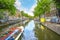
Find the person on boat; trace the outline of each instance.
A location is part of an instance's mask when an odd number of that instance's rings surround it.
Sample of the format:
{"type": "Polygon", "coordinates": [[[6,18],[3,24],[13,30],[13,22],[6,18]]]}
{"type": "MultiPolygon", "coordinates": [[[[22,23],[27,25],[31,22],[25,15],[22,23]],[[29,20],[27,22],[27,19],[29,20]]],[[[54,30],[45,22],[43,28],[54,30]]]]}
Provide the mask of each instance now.
{"type": "Polygon", "coordinates": [[[15,39],[12,35],[12,37],[7,40],[15,40],[15,39]]]}
{"type": "Polygon", "coordinates": [[[12,36],[10,40],[15,40],[14,36],[13,38],[12,36]]]}

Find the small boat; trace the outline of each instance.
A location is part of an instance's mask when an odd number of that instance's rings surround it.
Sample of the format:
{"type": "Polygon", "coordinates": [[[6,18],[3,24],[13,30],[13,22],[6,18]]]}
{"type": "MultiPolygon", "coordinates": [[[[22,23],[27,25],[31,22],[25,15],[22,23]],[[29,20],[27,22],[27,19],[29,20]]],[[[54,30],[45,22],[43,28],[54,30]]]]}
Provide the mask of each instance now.
{"type": "Polygon", "coordinates": [[[22,33],[23,33],[24,29],[24,27],[22,26],[18,27],[13,27],[9,29],[9,30],[4,36],[0,37],[0,40],[13,40],[11,39],[15,40],[18,40],[22,33]]]}

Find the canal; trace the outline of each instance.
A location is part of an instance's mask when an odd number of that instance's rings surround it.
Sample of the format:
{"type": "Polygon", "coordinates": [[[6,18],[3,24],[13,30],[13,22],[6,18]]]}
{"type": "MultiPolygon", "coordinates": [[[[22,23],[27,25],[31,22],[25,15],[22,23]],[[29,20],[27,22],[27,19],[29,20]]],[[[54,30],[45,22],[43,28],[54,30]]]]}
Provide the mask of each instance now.
{"type": "Polygon", "coordinates": [[[57,34],[46,27],[45,27],[38,23],[34,23],[36,22],[33,20],[29,22],[25,27],[24,31],[22,35],[19,39],[20,40],[60,40],[60,35],[57,34]]]}

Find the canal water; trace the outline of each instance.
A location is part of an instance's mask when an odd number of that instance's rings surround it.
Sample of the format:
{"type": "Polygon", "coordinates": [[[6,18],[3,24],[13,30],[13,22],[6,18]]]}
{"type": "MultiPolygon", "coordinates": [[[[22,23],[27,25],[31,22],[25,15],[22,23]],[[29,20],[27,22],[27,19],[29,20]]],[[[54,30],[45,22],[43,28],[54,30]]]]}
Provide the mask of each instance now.
{"type": "Polygon", "coordinates": [[[22,35],[19,39],[20,40],[60,40],[60,35],[59,35],[47,28],[38,23],[35,23],[33,20],[29,22],[25,27],[24,31],[22,35]]]}

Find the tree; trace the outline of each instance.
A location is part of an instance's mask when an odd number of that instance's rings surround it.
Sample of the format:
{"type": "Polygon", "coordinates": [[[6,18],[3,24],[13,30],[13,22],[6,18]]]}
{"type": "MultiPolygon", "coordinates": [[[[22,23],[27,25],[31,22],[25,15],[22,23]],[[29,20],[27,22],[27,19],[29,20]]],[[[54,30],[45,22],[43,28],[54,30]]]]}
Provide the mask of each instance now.
{"type": "Polygon", "coordinates": [[[4,16],[4,15],[1,9],[0,14],[0,18],[1,20],[4,16]]]}
{"type": "Polygon", "coordinates": [[[58,10],[58,15],[60,18],[60,0],[52,0],[55,2],[57,10],[58,10]]]}
{"type": "Polygon", "coordinates": [[[34,17],[30,15],[29,14],[24,12],[25,11],[21,11],[21,15],[30,19],[33,19],[34,17]]]}
{"type": "Polygon", "coordinates": [[[28,14],[23,11],[21,11],[21,15],[27,17],[28,17],[28,14]]]}
{"type": "Polygon", "coordinates": [[[4,10],[2,11],[8,10],[12,16],[13,14],[14,16],[16,9],[14,5],[15,1],[16,0],[0,0],[0,10],[4,10]]]}
{"type": "Polygon", "coordinates": [[[60,9],[60,0],[52,0],[56,2],[55,3],[58,9],[59,7],[60,9]]]}
{"type": "Polygon", "coordinates": [[[49,12],[50,10],[50,6],[51,0],[37,0],[37,5],[34,10],[34,14],[35,18],[37,16],[41,17],[40,16],[46,12],[49,12]]]}

